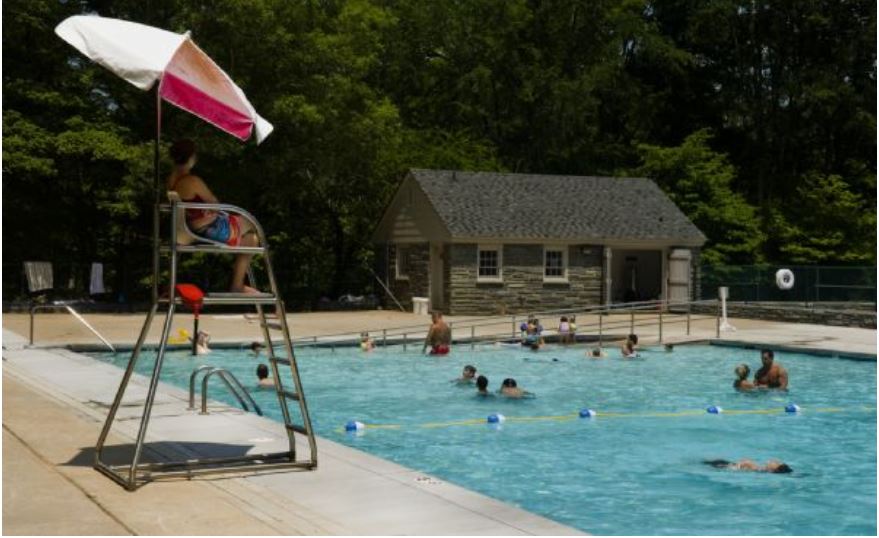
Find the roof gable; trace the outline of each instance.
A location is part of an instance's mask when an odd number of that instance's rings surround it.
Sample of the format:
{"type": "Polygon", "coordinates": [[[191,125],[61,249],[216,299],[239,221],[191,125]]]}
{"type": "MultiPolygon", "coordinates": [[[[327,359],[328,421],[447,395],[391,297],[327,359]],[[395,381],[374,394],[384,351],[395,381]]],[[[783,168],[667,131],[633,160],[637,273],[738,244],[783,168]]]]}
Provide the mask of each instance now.
{"type": "Polygon", "coordinates": [[[609,240],[630,241],[662,241],[697,246],[703,245],[706,238],[654,182],[645,178],[624,178],[500,173],[413,169],[410,174],[426,197],[452,238],[551,239],[605,242],[609,240]]]}

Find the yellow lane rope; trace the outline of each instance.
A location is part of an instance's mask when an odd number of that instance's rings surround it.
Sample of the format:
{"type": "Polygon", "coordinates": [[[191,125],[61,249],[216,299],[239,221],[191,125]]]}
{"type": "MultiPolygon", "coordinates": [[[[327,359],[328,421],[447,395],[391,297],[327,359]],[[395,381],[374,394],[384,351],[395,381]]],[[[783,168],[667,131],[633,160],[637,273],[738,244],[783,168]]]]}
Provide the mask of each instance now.
{"type": "MultiPolygon", "coordinates": [[[[394,424],[363,424],[366,429],[377,429],[396,430],[406,428],[415,428],[430,429],[461,426],[470,426],[485,425],[487,422],[485,418],[438,422],[432,422],[412,425],[394,424]]],[[[712,416],[704,410],[688,410],[676,412],[657,412],[635,413],[607,412],[598,412],[596,418],[600,419],[613,418],[673,418],[691,416],[712,416]]],[[[579,412],[565,415],[505,417],[505,423],[515,422],[526,423],[555,421],[560,422],[576,420],[580,419],[579,412]]],[[[762,415],[785,414],[786,410],[782,407],[766,409],[724,409],[720,415],[762,415]]],[[[836,413],[848,411],[876,411],[875,407],[864,406],[852,408],[832,407],[801,408],[799,413],[836,413]]],[[[346,428],[337,428],[337,432],[344,433],[346,428]]]]}

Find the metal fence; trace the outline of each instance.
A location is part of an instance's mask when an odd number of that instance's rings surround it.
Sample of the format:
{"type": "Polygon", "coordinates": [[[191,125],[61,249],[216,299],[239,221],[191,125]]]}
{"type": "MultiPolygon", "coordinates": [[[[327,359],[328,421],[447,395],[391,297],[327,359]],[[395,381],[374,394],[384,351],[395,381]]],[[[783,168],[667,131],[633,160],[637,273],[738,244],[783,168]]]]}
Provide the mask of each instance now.
{"type": "Polygon", "coordinates": [[[863,266],[851,267],[829,266],[764,265],[730,266],[702,265],[701,270],[701,299],[716,299],[717,289],[722,286],[729,287],[729,301],[760,302],[843,303],[876,304],[876,266],[863,266]],[[776,272],[781,269],[789,269],[794,275],[794,285],[792,289],[782,290],[776,285],[776,272]]]}

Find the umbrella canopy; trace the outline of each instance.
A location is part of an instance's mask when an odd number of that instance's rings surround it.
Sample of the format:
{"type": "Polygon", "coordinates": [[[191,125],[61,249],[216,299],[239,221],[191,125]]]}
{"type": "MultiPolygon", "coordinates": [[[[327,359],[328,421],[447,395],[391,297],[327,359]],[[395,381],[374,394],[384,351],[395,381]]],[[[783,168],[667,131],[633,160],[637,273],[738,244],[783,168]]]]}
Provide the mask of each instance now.
{"type": "Polygon", "coordinates": [[[258,143],[262,142],[273,130],[273,126],[258,114],[237,85],[191,39],[189,33],[178,34],[153,27],[122,20],[88,15],[80,15],[67,18],[55,28],[56,34],[91,59],[142,90],[149,90],[159,80],[159,95],[165,100],[197,116],[242,140],[246,140],[254,134],[258,143]]]}

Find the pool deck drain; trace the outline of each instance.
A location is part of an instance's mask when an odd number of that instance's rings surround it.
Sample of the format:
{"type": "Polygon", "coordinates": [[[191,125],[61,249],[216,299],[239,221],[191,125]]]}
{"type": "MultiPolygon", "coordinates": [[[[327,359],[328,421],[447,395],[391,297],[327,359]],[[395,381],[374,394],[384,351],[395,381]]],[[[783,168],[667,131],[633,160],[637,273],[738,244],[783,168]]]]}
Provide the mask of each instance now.
{"type": "MultiPolygon", "coordinates": [[[[267,473],[153,482],[129,493],[91,468],[92,447],[122,372],[114,366],[61,349],[5,349],[3,361],[4,419],[4,534],[229,534],[262,535],[270,534],[351,535],[389,534],[444,535],[557,535],[583,532],[427,475],[320,437],[318,470],[267,473]],[[40,505],[39,515],[25,507],[40,505]]],[[[284,450],[286,441],[279,423],[215,403],[211,415],[203,416],[187,409],[187,395],[177,387],[161,384],[146,442],[153,452],[217,450],[284,450]]],[[[140,409],[134,406],[121,408],[109,449],[132,442],[140,409]]],[[[135,374],[126,401],[141,401],[146,391],[146,379],[135,374]]],[[[4,342],[9,342],[10,332],[4,332],[4,342]]]]}

